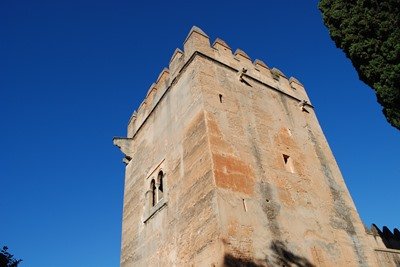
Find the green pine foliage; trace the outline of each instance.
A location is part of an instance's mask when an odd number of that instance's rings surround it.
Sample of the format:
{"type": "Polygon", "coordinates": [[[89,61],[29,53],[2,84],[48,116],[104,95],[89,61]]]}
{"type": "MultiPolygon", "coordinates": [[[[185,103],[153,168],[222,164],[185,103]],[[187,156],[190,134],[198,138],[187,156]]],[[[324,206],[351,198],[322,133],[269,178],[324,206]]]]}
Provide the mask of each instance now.
{"type": "Polygon", "coordinates": [[[319,4],[319,8],[322,13],[324,22],[328,29],[331,37],[338,48],[342,49],[350,60],[357,71],[360,79],[375,90],[378,102],[382,105],[384,114],[391,125],[400,130],[400,0],[321,0],[319,4]]]}

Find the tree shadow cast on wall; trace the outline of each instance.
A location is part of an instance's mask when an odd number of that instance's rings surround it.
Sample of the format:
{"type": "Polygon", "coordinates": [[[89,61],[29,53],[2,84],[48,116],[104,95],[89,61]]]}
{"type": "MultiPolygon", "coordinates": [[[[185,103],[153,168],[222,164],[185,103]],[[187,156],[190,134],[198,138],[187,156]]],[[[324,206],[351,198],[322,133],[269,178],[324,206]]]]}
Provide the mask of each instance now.
{"type": "Polygon", "coordinates": [[[309,260],[301,256],[297,255],[292,252],[288,250],[284,243],[280,241],[275,240],[271,242],[269,249],[271,250],[271,258],[267,258],[264,260],[255,261],[251,259],[245,259],[235,256],[231,254],[226,254],[224,258],[224,266],[233,267],[262,267],[267,266],[296,267],[315,267],[309,260]]]}

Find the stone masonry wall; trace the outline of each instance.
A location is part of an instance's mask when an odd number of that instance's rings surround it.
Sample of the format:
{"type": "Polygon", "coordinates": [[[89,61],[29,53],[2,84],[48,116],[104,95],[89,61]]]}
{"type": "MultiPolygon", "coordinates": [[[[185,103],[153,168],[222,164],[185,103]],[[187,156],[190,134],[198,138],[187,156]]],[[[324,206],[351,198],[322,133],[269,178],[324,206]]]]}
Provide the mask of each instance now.
{"type": "MultiPolygon", "coordinates": [[[[201,70],[206,106],[206,117],[210,136],[215,180],[218,190],[219,215],[227,260],[253,261],[258,264],[273,266],[300,264],[320,266],[371,266],[375,263],[370,248],[366,246],[364,230],[332,154],[320,128],[312,107],[308,106],[303,109],[299,106],[300,99],[295,99],[271,88],[249,77],[244,77],[245,81],[240,81],[235,72],[209,60],[204,60],[204,66],[201,70]],[[219,96],[222,95],[222,104],[219,96]],[[212,79],[206,77],[217,77],[212,79]]],[[[295,90],[280,80],[274,82],[275,86],[284,90],[295,90]]]]}
{"type": "Polygon", "coordinates": [[[215,194],[210,157],[208,146],[202,100],[193,65],[186,68],[174,85],[163,98],[134,137],[132,142],[133,150],[132,158],[126,168],[126,176],[124,202],[122,243],[121,266],[186,266],[190,263],[212,261],[213,257],[207,258],[219,249],[218,239],[217,217],[212,205],[215,194]],[[146,208],[148,204],[145,196],[148,189],[148,179],[154,176],[152,172],[161,164],[165,173],[164,186],[167,190],[166,194],[167,204],[145,222],[146,208]],[[206,253],[207,257],[201,254],[206,253]]]}
{"type": "Polygon", "coordinates": [[[355,207],[336,162],[317,120],[314,109],[302,84],[295,77],[288,78],[278,69],[269,67],[259,59],[252,62],[246,53],[238,49],[234,54],[224,41],[217,39],[211,47],[207,34],[194,26],[185,41],[183,51],[177,49],[171,59],[168,69],[163,70],[156,82],[151,86],[145,99],[138,110],[134,112],[129,123],[127,138],[117,138],[113,141],[126,155],[126,171],[122,241],[121,266],[379,266],[355,207]],[[160,170],[165,172],[166,193],[159,207],[149,209],[147,195],[149,180],[160,170]]]}

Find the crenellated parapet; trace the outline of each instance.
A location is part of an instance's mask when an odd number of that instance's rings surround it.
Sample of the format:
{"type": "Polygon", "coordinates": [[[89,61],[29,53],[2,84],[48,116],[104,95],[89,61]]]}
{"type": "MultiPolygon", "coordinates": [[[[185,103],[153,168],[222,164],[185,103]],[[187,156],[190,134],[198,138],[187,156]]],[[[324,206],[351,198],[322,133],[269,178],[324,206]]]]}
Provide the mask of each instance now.
{"type": "Polygon", "coordinates": [[[383,226],[381,230],[377,225],[373,224],[372,224],[370,228],[366,228],[366,232],[369,234],[374,236],[375,238],[380,237],[381,240],[385,247],[386,248],[391,249],[400,250],[400,232],[396,227],[392,232],[388,227],[384,226],[383,226]]]}
{"type": "Polygon", "coordinates": [[[192,61],[195,56],[202,56],[225,66],[235,72],[240,76],[241,81],[254,82],[260,83],[272,89],[280,92],[295,100],[299,101],[299,105],[305,105],[312,106],[303,85],[295,78],[291,77],[288,79],[284,73],[276,68],[271,68],[261,60],[257,59],[253,60],[243,50],[238,49],[233,53],[229,45],[218,37],[211,46],[209,36],[194,25],[183,43],[183,51],[177,48],[172,55],[168,68],[163,69],[155,83],[152,84],[148,90],[146,97],[137,110],[132,115],[128,125],[128,137],[133,137],[138,130],[169,88],[173,85],[174,81],[178,78],[183,69],[192,61]]]}

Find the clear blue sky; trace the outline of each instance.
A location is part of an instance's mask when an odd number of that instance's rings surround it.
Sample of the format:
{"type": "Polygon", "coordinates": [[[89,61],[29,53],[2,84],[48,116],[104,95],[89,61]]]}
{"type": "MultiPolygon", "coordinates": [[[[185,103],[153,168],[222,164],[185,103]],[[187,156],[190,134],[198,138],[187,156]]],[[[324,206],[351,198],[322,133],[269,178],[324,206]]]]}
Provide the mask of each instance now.
{"type": "Polygon", "coordinates": [[[89,0],[33,1],[0,1],[0,245],[6,244],[16,256],[25,259],[21,267],[98,267],[119,266],[119,259],[124,170],[121,153],[112,143],[112,136],[124,136],[127,122],[133,110],[137,108],[152,83],[169,60],[176,47],[180,47],[192,25],[197,25],[209,35],[212,41],[219,36],[234,49],[241,48],[253,59],[259,58],[271,67],[276,66],[289,76],[295,76],[304,84],[315,107],[320,122],[336,158],[361,216],[366,224],[388,225],[390,229],[399,226],[400,216],[398,196],[400,184],[400,132],[387,124],[372,90],[360,82],[350,62],[339,49],[335,48],[321,19],[316,1],[189,1],[93,1],[89,0]]]}

